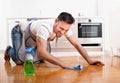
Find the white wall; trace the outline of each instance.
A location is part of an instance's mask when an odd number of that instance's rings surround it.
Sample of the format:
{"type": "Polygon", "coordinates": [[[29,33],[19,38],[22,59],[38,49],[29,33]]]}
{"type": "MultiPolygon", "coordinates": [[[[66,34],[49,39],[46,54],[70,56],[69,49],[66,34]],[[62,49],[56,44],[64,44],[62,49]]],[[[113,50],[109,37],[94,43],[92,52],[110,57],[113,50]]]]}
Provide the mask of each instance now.
{"type": "Polygon", "coordinates": [[[97,12],[97,0],[75,0],[77,1],[73,0],[34,0],[36,1],[32,0],[11,0],[10,6],[11,4],[11,10],[9,11],[12,11],[10,17],[31,17],[35,16],[40,17],[38,16],[43,17],[55,17],[62,11],[66,11],[71,13],[76,17],[80,11],[81,12],[85,15],[88,16],[96,16],[97,12]]]}
{"type": "Polygon", "coordinates": [[[120,49],[120,37],[119,39],[120,33],[120,0],[99,0],[100,2],[99,13],[103,18],[104,16],[105,21],[104,19],[105,23],[105,34],[106,32],[105,39],[105,45],[107,48],[105,49],[110,50],[111,45],[113,47],[119,47],[120,49]]]}
{"type": "Polygon", "coordinates": [[[7,30],[7,18],[20,18],[37,17],[55,17],[62,11],[66,11],[72,13],[74,17],[77,17],[78,15],[78,13],[81,13],[85,16],[89,17],[100,16],[104,18],[104,20],[105,26],[104,24],[105,30],[104,28],[105,32],[105,49],[109,49],[110,45],[117,45],[118,47],[120,40],[120,38],[117,37],[120,35],[119,31],[120,31],[119,25],[120,19],[119,20],[120,14],[120,1],[118,0],[0,0],[0,12],[3,12],[1,13],[0,14],[0,28],[1,26],[0,35],[1,40],[0,43],[0,50],[5,48],[8,43],[9,37],[8,39],[8,35],[10,35],[7,30]],[[4,38],[3,36],[4,34],[4,38]]]}
{"type": "Polygon", "coordinates": [[[0,50],[6,49],[5,48],[8,42],[6,41],[8,40],[7,37],[8,33],[7,35],[7,19],[6,19],[10,13],[9,9],[10,11],[10,7],[9,2],[10,4],[9,0],[7,2],[4,0],[0,0],[0,9],[1,7],[0,12],[0,30],[1,28],[0,33],[0,39],[1,37],[0,42],[0,50]]]}
{"type": "Polygon", "coordinates": [[[96,16],[98,15],[97,8],[98,8],[97,5],[97,0],[0,0],[1,5],[0,5],[1,10],[0,10],[2,13],[0,15],[0,28],[1,26],[2,30],[0,30],[0,39],[1,37],[0,46],[0,50],[6,49],[5,48],[8,44],[8,39],[9,41],[8,35],[11,35],[8,32],[7,22],[7,18],[20,18],[37,17],[55,17],[62,11],[66,11],[72,13],[74,17],[77,17],[78,15],[78,13],[82,13],[84,16],[93,17],[91,16],[96,16]],[[4,34],[4,38],[3,36],[4,34]]]}
{"type": "Polygon", "coordinates": [[[112,0],[114,1],[110,1],[109,6],[109,16],[110,30],[110,46],[115,47],[119,47],[120,49],[120,1],[118,0],[112,0]],[[112,7],[111,8],[111,6],[112,6],[112,7]]]}

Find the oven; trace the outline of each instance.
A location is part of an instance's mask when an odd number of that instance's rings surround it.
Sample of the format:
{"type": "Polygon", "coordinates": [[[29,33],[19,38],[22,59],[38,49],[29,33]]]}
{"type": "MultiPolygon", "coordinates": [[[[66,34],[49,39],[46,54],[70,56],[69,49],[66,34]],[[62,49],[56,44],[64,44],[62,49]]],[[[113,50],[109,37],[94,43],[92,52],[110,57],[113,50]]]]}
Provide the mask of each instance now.
{"type": "Polygon", "coordinates": [[[84,22],[82,23],[78,23],[78,38],[79,40],[83,46],[99,46],[102,42],[102,23],[98,22],[84,22]]]}

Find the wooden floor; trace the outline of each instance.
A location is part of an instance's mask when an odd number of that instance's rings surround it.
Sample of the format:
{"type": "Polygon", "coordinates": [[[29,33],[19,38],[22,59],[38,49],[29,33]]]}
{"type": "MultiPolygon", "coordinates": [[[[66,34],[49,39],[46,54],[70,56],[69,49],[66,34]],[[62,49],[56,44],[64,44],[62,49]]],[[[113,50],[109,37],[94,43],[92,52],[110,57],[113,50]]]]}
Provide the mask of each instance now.
{"type": "Polygon", "coordinates": [[[35,64],[35,72],[36,72],[35,76],[24,76],[23,71],[23,66],[16,66],[12,61],[8,62],[5,62],[3,58],[3,54],[0,54],[0,83],[120,83],[120,59],[114,58],[114,62],[112,67],[111,64],[111,57],[107,55],[104,56],[106,57],[92,57],[92,59],[96,59],[103,60],[105,62],[105,66],[96,66],[88,65],[84,59],[82,58],[81,57],[79,62],[78,57],[72,57],[74,56],[68,57],[58,57],[66,63],[70,63],[72,67],[72,65],[80,64],[83,65],[84,68],[81,70],[73,70],[61,69],[61,68],[51,64],[47,62],[42,64],[35,64]]]}

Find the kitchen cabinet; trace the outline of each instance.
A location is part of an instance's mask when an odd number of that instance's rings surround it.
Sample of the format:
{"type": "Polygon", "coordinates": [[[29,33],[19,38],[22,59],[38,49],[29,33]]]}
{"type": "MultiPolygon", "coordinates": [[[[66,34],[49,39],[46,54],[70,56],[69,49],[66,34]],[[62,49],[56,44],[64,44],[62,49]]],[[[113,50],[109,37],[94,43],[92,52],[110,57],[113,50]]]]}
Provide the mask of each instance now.
{"type": "MultiPolygon", "coordinates": [[[[58,52],[75,52],[78,50],[74,49],[74,48],[66,38],[67,37],[63,36],[62,37],[58,39],[57,46],[56,43],[56,39],[54,39],[54,40],[50,42],[52,50],[52,52],[55,52],[53,53],[58,52]]],[[[8,33],[8,37],[7,35],[8,41],[8,45],[11,45],[11,30],[16,23],[16,22],[20,21],[24,21],[27,19],[18,19],[20,18],[16,19],[11,19],[13,18],[9,19],[8,20],[7,24],[8,22],[7,26],[8,24],[8,31],[7,29],[8,33]]],[[[78,19],[75,19],[75,22],[71,27],[74,37],[76,37],[76,39],[80,42],[78,39],[78,19]]],[[[103,47],[102,46],[98,47],[93,46],[89,47],[83,47],[89,51],[94,51],[99,50],[99,51],[103,50],[103,47]]],[[[43,19],[42,17],[41,19],[43,19]]]]}
{"type": "MultiPolygon", "coordinates": [[[[57,43],[57,47],[56,44],[56,40],[54,40],[53,42],[49,42],[51,43],[52,52],[76,52],[77,51],[72,45],[71,43],[70,45],[70,43],[65,37],[64,35],[63,37],[59,38],[57,43]]],[[[101,41],[100,46],[84,46],[84,47],[86,50],[91,52],[92,50],[92,52],[99,51],[99,52],[102,51],[102,53],[104,49],[103,45],[104,47],[103,42],[102,42],[101,41]]],[[[80,45],[82,43],[80,39],[79,41],[78,34],[78,23],[79,21],[77,17],[75,20],[75,22],[71,27],[71,28],[73,32],[74,37],[76,37],[78,41],[79,43],[80,41],[80,45]]],[[[102,40],[103,41],[103,37],[102,40]]]]}

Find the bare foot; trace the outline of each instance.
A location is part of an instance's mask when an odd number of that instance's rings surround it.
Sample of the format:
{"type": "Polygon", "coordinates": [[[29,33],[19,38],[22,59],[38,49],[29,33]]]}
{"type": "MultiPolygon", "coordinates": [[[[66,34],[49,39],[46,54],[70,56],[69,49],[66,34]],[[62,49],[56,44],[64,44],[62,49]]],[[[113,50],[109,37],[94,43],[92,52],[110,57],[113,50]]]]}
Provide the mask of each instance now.
{"type": "Polygon", "coordinates": [[[4,57],[5,61],[10,61],[10,57],[6,51],[5,50],[4,57]]]}

